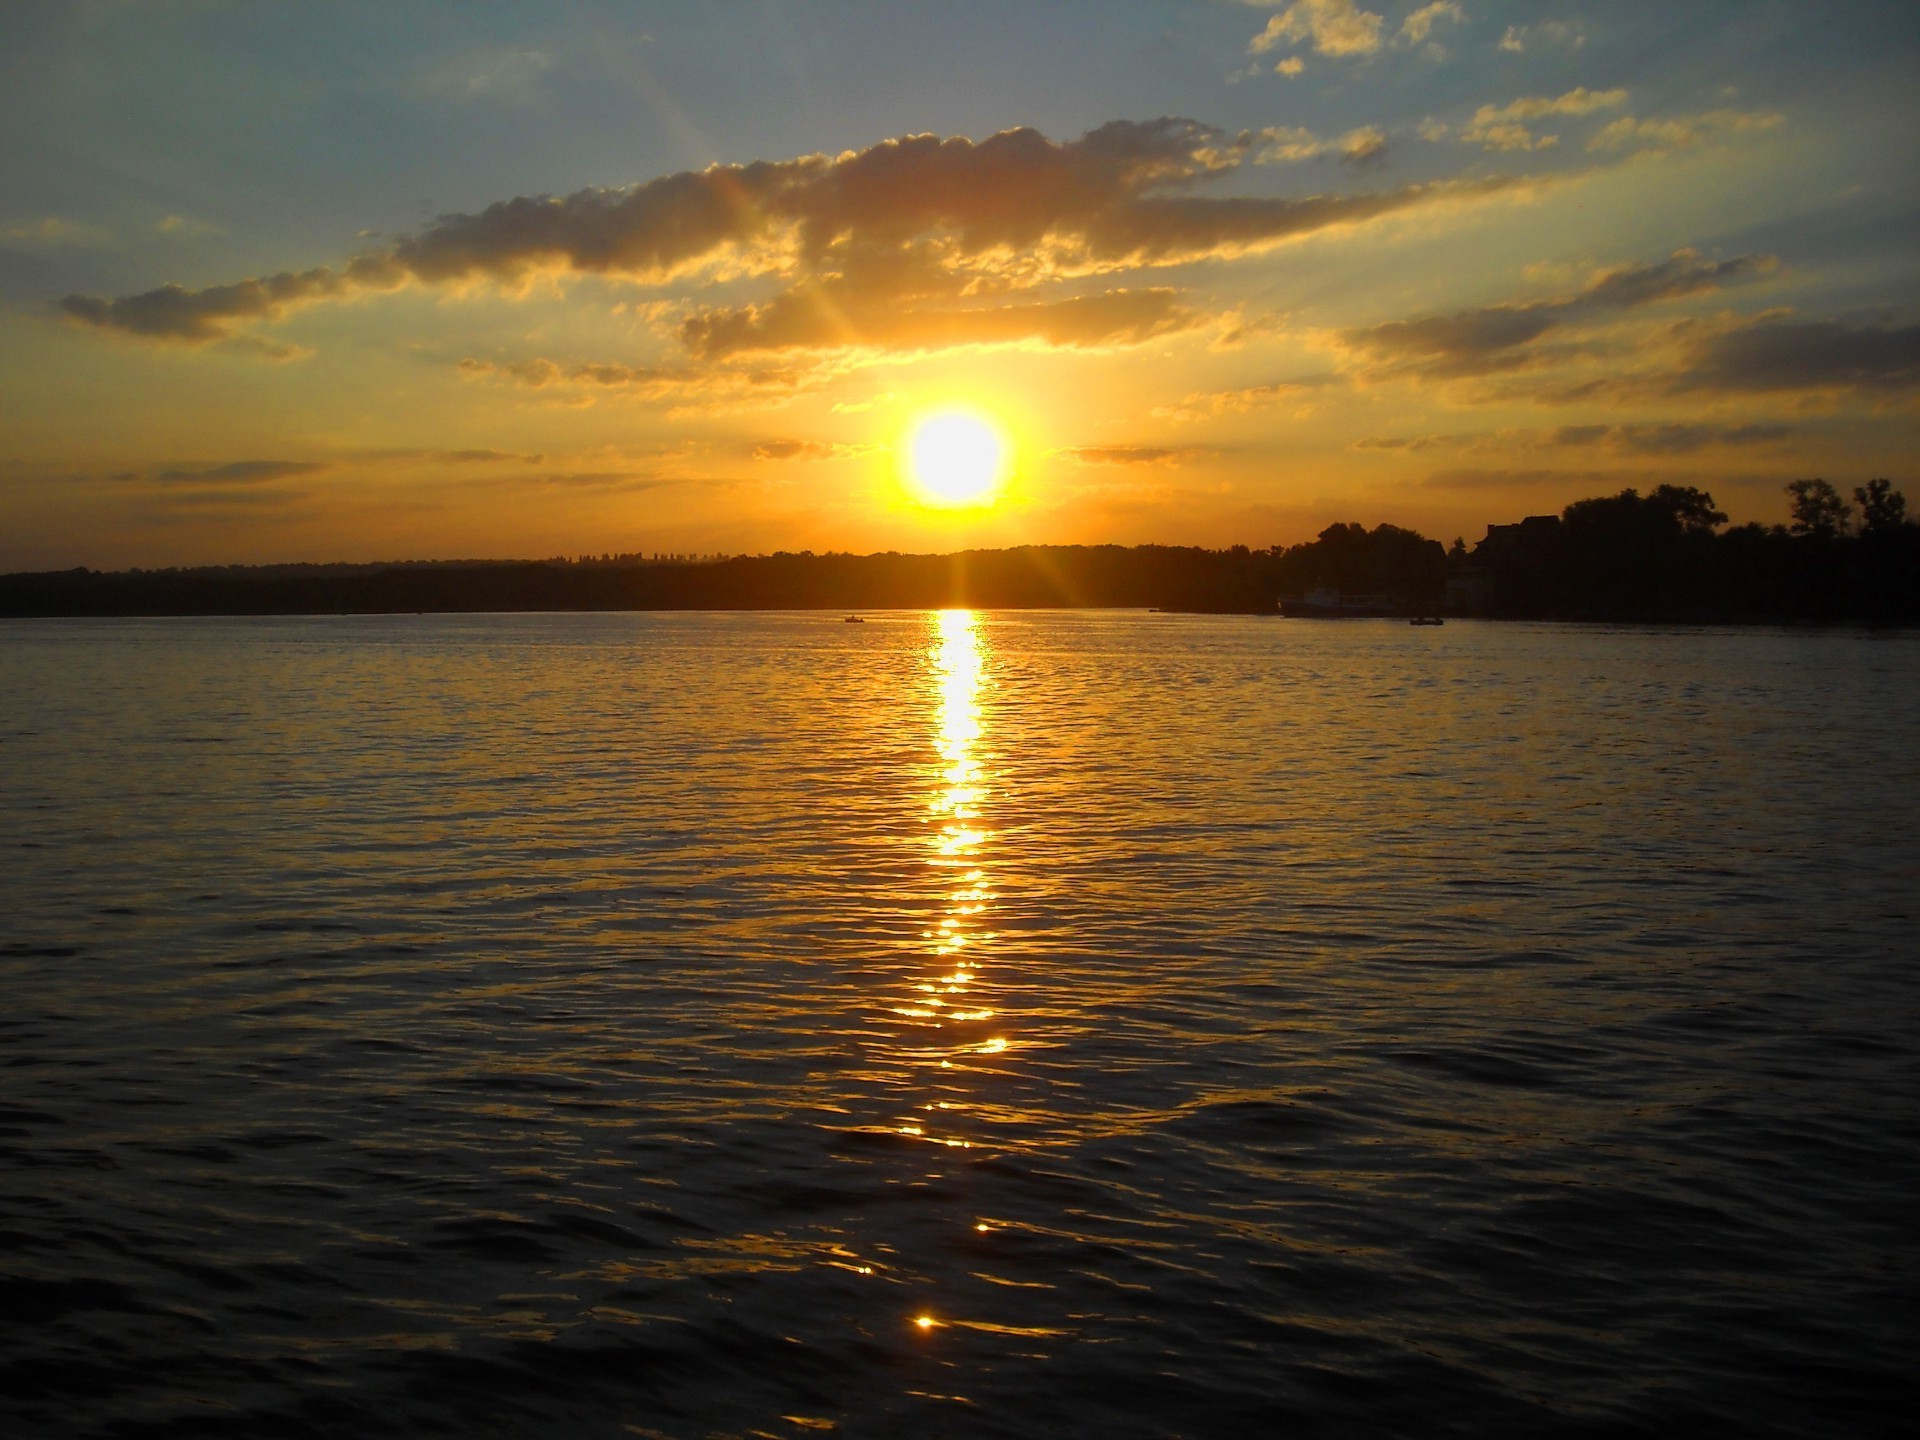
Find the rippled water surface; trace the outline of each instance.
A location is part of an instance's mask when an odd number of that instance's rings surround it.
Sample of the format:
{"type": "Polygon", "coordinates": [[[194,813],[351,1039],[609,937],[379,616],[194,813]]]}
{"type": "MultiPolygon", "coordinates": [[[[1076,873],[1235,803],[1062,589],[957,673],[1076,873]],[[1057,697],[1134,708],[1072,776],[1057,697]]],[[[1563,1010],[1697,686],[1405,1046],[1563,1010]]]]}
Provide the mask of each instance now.
{"type": "Polygon", "coordinates": [[[1290,1435],[1886,1433],[1915,1397],[1915,1199],[1920,1187],[1920,636],[949,612],[882,615],[654,615],[8,623],[0,631],[0,1425],[8,1435],[1290,1435]]]}

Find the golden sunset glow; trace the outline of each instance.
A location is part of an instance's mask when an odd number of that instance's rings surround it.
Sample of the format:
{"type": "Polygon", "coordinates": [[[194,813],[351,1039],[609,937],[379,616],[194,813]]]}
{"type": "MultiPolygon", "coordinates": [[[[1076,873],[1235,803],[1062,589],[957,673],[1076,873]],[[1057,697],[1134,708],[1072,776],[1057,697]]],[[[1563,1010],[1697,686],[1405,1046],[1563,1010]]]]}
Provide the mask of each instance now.
{"type": "MultiPolygon", "coordinates": [[[[1910,67],[1871,5],[1840,19],[1806,5],[1761,44],[1733,8],[1667,40],[1671,20],[1518,22],[1447,0],[1374,10],[1369,0],[1090,7],[1071,48],[1031,73],[1082,77],[1069,119],[1050,85],[953,83],[954,7],[890,7],[880,49],[825,47],[818,113],[795,135],[790,56],[738,40],[702,6],[607,7],[652,16],[622,64],[566,39],[600,5],[527,0],[493,49],[409,6],[393,10],[391,166],[340,169],[326,135],[364,130],[348,41],[299,6],[280,30],[237,33],[220,102],[147,109],[121,99],[146,84],[199,93],[202,6],[57,7],[95,20],[0,28],[0,50],[44,84],[0,88],[10,132],[66,138],[24,149],[0,207],[0,389],[10,400],[0,500],[0,572],[401,559],[853,553],[1109,543],[1268,547],[1306,542],[1332,522],[1395,523],[1444,542],[1627,487],[1701,486],[1735,525],[1786,520],[1785,483],[1824,474],[1845,494],[1877,475],[1902,484],[1919,434],[1911,271],[1910,67]],[[108,183],[150,149],[175,167],[151,193],[108,183]],[[867,92],[873,70],[914,100],[904,111],[823,102],[867,92]],[[1846,84],[1808,87],[1801,57],[1832,54],[1846,84]],[[1845,247],[1809,218],[1846,195],[1845,247]],[[729,51],[736,88],[705,84],[714,43],[729,51]],[[1698,63],[1648,73],[1642,58],[1677,48],[1698,63]],[[1187,59],[1163,73],[1161,36],[1175,32],[1187,59]]],[[[1006,57],[1054,43],[1019,12],[965,13],[966,46],[1006,57]]]]}
{"type": "Polygon", "coordinates": [[[977,507],[992,504],[1003,482],[1007,463],[1007,445],[996,426],[971,411],[951,410],[927,416],[915,425],[907,443],[906,464],[910,483],[922,501],[941,507],[977,507]]]}

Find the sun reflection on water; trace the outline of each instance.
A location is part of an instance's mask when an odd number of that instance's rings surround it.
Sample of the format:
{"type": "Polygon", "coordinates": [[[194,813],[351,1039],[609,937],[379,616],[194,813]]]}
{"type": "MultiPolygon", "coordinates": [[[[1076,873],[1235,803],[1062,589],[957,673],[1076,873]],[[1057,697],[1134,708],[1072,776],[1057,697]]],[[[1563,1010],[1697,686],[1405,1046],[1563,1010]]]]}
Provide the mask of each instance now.
{"type": "Polygon", "coordinates": [[[980,822],[979,807],[988,795],[978,746],[984,733],[980,701],[985,678],[984,656],[974,612],[967,610],[944,610],[937,614],[938,633],[934,661],[938,687],[935,745],[942,766],[940,787],[929,802],[935,827],[930,864],[947,873],[946,912],[933,935],[935,956],[954,958],[954,969],[937,982],[948,994],[963,991],[973,978],[968,951],[985,938],[976,930],[976,920],[991,899],[981,852],[990,835],[980,822]]]}
{"type": "MultiPolygon", "coordinates": [[[[940,884],[940,913],[924,936],[934,962],[914,988],[916,998],[895,1012],[946,1031],[923,1056],[943,1070],[953,1070],[955,1058],[991,1054],[1008,1047],[1004,1038],[984,1039],[980,1030],[995,1014],[971,993],[980,983],[983,946],[996,937],[983,926],[993,898],[986,856],[992,837],[982,811],[991,794],[983,754],[983,694],[988,682],[987,654],[974,611],[946,610],[937,613],[930,657],[933,682],[933,743],[938,769],[928,802],[928,862],[940,884]]],[[[971,1142],[957,1135],[932,1135],[918,1122],[900,1129],[946,1146],[968,1148],[971,1142]]],[[[964,1101],[941,1100],[936,1111],[944,1120],[958,1120],[964,1101]]]]}

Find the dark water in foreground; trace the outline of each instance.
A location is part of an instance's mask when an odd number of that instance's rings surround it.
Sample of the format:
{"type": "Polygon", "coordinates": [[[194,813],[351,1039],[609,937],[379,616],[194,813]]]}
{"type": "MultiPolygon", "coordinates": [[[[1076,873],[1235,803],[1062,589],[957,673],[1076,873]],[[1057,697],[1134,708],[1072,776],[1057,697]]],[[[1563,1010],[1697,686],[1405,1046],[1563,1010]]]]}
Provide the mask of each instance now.
{"type": "Polygon", "coordinates": [[[0,1427],[8,1435],[1509,1435],[1878,1433],[1915,1397],[1915,1199],[1920,1190],[1920,637],[964,613],[943,616],[667,615],[5,624],[0,642],[0,1427]]]}

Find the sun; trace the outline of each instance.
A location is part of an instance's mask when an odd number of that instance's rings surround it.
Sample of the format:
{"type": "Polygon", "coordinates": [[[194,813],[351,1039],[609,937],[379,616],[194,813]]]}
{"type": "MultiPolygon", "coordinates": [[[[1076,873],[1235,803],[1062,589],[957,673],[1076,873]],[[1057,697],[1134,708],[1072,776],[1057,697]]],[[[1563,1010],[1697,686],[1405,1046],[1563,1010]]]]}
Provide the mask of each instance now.
{"type": "Polygon", "coordinates": [[[1001,485],[1006,467],[1006,446],[997,428],[979,415],[963,410],[945,410],[922,418],[913,428],[906,447],[906,476],[926,503],[948,508],[991,505],[1001,485]]]}

